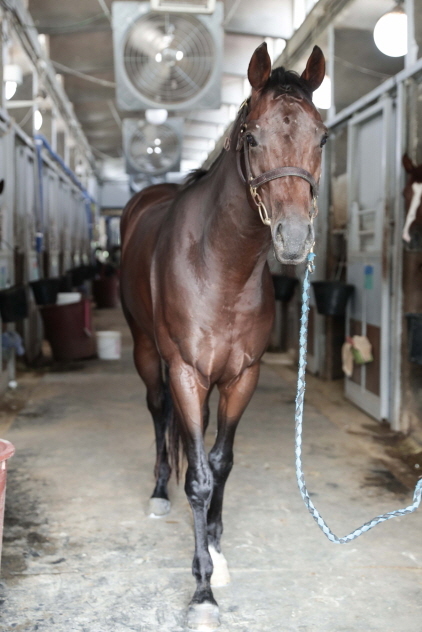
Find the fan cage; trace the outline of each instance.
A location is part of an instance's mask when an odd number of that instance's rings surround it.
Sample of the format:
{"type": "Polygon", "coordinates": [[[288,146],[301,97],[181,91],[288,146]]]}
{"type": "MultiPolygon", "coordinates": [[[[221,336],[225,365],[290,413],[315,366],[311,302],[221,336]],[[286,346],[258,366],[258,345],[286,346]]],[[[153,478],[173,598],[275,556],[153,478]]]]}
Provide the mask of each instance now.
{"type": "Polygon", "coordinates": [[[128,134],[125,145],[126,158],[130,166],[132,171],[150,176],[161,175],[177,167],[180,158],[181,148],[181,138],[177,130],[167,124],[157,125],[151,125],[144,121],[135,124],[131,123],[132,129],[128,134]]]}
{"type": "Polygon", "coordinates": [[[181,104],[190,101],[207,86],[212,75],[215,58],[215,44],[211,33],[195,15],[185,14],[149,13],[138,18],[129,28],[124,45],[124,66],[127,76],[133,87],[147,99],[158,106],[181,104]]]}

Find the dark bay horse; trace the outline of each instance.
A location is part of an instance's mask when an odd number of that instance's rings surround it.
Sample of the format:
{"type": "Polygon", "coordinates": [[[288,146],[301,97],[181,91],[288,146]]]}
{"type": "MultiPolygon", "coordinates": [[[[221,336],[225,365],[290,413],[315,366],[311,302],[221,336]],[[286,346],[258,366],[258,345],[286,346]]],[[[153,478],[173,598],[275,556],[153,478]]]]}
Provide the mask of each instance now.
{"type": "Polygon", "coordinates": [[[182,440],[187,462],[185,490],[194,515],[195,550],[192,570],[198,584],[188,610],[188,627],[197,630],[212,630],[219,624],[218,608],[210,586],[227,583],[229,577],[226,563],[220,547],[224,487],[233,464],[233,445],[236,427],[257,385],[260,359],[266,348],[274,319],[274,295],[271,277],[267,264],[267,255],[271,244],[280,263],[296,264],[303,262],[314,241],[312,216],[321,166],[321,149],[327,138],[326,130],[312,100],[312,92],[319,87],[325,75],[325,61],[321,50],[315,46],[302,75],[279,68],[272,72],[266,45],[262,44],[253,54],[248,68],[251,96],[241,107],[224,150],[208,172],[197,174],[187,186],[164,184],[145,188],[128,203],[122,218],[122,263],[121,286],[123,308],[133,336],[135,365],[147,388],[147,403],[155,424],[157,455],[155,472],[156,485],[149,503],[151,514],[162,515],[169,511],[167,484],[171,471],[166,431],[172,413],[182,440]],[[213,386],[219,389],[218,428],[215,444],[207,457],[203,437],[208,421],[208,400],[213,386]]]}

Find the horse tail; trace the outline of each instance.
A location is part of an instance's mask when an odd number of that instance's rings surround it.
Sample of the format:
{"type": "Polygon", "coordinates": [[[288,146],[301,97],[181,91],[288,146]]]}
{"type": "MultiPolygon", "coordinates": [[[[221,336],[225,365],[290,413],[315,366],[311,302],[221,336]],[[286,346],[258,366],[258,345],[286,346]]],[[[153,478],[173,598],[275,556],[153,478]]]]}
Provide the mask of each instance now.
{"type": "Polygon", "coordinates": [[[169,372],[167,365],[165,368],[164,395],[164,410],[168,439],[168,449],[170,465],[175,474],[177,483],[179,483],[180,475],[180,435],[177,417],[175,411],[173,401],[171,396],[169,372]]]}

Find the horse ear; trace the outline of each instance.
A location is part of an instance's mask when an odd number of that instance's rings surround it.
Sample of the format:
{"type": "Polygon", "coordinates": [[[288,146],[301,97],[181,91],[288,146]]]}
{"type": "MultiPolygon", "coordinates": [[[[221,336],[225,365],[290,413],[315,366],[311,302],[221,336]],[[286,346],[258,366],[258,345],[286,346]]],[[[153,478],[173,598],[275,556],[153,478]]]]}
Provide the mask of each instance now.
{"type": "Polygon", "coordinates": [[[415,166],[410,158],[407,154],[404,154],[403,159],[402,157],[402,162],[405,169],[408,173],[413,173],[415,166]]]}
{"type": "Polygon", "coordinates": [[[321,84],[325,75],[325,58],[323,52],[318,46],[314,46],[313,50],[309,58],[305,69],[301,76],[301,78],[307,81],[312,92],[314,92],[321,84]]]}
{"type": "Polygon", "coordinates": [[[264,41],[254,52],[251,58],[248,69],[248,79],[253,89],[260,90],[264,87],[268,80],[271,73],[271,60],[267,50],[267,45],[264,41]]]}

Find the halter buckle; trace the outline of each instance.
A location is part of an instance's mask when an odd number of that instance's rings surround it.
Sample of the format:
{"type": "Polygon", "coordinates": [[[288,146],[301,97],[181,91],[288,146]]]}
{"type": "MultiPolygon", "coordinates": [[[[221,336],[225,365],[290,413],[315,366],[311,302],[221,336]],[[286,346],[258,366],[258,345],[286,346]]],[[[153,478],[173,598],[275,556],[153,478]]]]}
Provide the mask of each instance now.
{"type": "Polygon", "coordinates": [[[259,193],[258,192],[256,187],[250,186],[250,191],[252,198],[258,209],[261,220],[265,226],[271,226],[271,222],[266,208],[259,193]]]}

